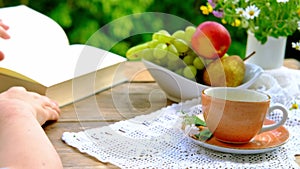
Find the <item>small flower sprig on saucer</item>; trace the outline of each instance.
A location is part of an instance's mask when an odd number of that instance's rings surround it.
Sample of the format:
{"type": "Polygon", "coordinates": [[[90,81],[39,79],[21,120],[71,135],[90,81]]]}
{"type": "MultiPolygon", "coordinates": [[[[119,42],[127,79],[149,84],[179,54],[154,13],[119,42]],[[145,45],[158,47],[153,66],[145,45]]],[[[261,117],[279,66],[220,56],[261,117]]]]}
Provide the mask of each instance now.
{"type": "Polygon", "coordinates": [[[210,131],[207,127],[205,121],[204,121],[197,116],[195,115],[187,115],[185,114],[183,118],[183,127],[185,134],[186,134],[191,137],[198,140],[203,141],[207,140],[212,137],[212,133],[210,131]]]}
{"type": "MultiPolygon", "coordinates": [[[[206,5],[202,5],[200,8],[203,14],[207,15],[211,13],[217,18],[221,18],[221,22],[224,24],[229,24],[235,27],[243,28],[253,33],[258,41],[259,41],[263,44],[267,41],[267,37],[270,36],[277,38],[281,36],[286,37],[292,35],[295,31],[300,30],[300,0],[208,0],[206,5]]],[[[291,46],[297,50],[300,50],[300,41],[298,42],[293,42],[291,46]]]]}

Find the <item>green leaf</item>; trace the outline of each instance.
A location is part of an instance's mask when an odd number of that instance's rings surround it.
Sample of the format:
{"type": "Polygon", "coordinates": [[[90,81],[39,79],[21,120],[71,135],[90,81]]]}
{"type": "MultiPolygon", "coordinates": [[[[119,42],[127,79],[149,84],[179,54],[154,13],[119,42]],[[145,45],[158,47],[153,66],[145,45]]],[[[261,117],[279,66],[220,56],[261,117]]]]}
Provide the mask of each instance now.
{"type": "Polygon", "coordinates": [[[195,124],[195,126],[206,126],[206,125],[205,121],[201,120],[198,116],[194,115],[190,116],[186,115],[184,118],[184,123],[187,125],[195,124]]]}
{"type": "Polygon", "coordinates": [[[195,135],[198,139],[198,140],[203,141],[207,140],[212,137],[213,134],[211,133],[209,129],[206,129],[202,130],[199,134],[195,135]]]}
{"type": "Polygon", "coordinates": [[[195,115],[192,116],[192,117],[194,120],[194,124],[197,126],[206,126],[206,123],[197,116],[195,115]]]}

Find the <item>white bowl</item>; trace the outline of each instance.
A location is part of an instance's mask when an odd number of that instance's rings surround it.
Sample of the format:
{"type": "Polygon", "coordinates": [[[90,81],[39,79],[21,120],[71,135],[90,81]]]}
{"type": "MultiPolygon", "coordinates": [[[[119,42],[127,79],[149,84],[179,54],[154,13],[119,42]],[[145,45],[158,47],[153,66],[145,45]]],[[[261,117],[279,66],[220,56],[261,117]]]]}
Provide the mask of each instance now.
{"type": "MultiPolygon", "coordinates": [[[[160,87],[165,93],[168,98],[173,101],[178,102],[189,100],[195,98],[199,98],[201,95],[202,90],[211,87],[211,86],[204,85],[188,79],[169,70],[163,67],[153,63],[144,59],[142,59],[142,61],[150,73],[156,81],[160,87]]],[[[249,63],[245,63],[246,67],[246,73],[242,84],[241,85],[236,87],[237,88],[246,88],[250,87],[263,72],[262,68],[254,64],[249,63]]]]}

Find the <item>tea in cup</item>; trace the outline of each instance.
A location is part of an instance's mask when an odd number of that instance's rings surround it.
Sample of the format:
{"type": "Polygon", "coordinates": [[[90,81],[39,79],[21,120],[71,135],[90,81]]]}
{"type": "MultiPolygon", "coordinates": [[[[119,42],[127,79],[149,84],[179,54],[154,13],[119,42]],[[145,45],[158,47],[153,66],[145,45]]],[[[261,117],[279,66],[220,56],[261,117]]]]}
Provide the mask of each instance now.
{"type": "Polygon", "coordinates": [[[203,115],[206,123],[209,130],[213,133],[214,137],[220,141],[230,143],[238,143],[238,144],[250,142],[255,136],[263,132],[273,130],[281,126],[286,122],[288,115],[288,111],[283,105],[279,104],[275,104],[270,107],[270,96],[266,94],[252,90],[247,89],[243,89],[224,87],[215,87],[213,88],[209,88],[202,91],[202,105],[203,115]],[[280,121],[269,125],[263,125],[267,114],[277,109],[281,110],[283,115],[280,121]]]}

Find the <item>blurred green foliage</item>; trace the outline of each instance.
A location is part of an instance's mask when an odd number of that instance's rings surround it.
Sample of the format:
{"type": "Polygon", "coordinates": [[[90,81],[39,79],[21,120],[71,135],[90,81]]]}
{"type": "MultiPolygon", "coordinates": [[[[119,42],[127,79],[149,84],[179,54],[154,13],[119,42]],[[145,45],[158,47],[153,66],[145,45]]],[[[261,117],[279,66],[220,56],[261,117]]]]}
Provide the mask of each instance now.
{"type": "MultiPolygon", "coordinates": [[[[144,33],[139,35],[131,34],[137,30],[150,30],[152,31],[163,26],[166,23],[152,21],[153,18],[149,18],[140,25],[130,18],[126,18],[126,16],[145,12],[159,12],[171,14],[179,17],[190,22],[196,26],[206,20],[212,20],[219,21],[212,16],[206,16],[202,15],[199,9],[200,5],[207,2],[204,0],[189,0],[185,1],[175,0],[100,0],[41,0],[37,1],[23,0],[0,0],[0,7],[5,7],[23,4],[28,6],[50,17],[63,27],[68,37],[71,44],[78,43],[85,43],[111,51],[120,55],[124,56],[128,48],[134,45],[147,41],[151,39],[151,32],[142,32],[144,33]],[[122,17],[124,21],[117,24],[113,22],[122,17]]],[[[230,54],[235,54],[244,57],[246,38],[246,32],[230,26],[226,25],[232,37],[232,44],[228,52],[230,54]]],[[[141,16],[137,15],[133,18],[138,18],[141,16]]]]}

